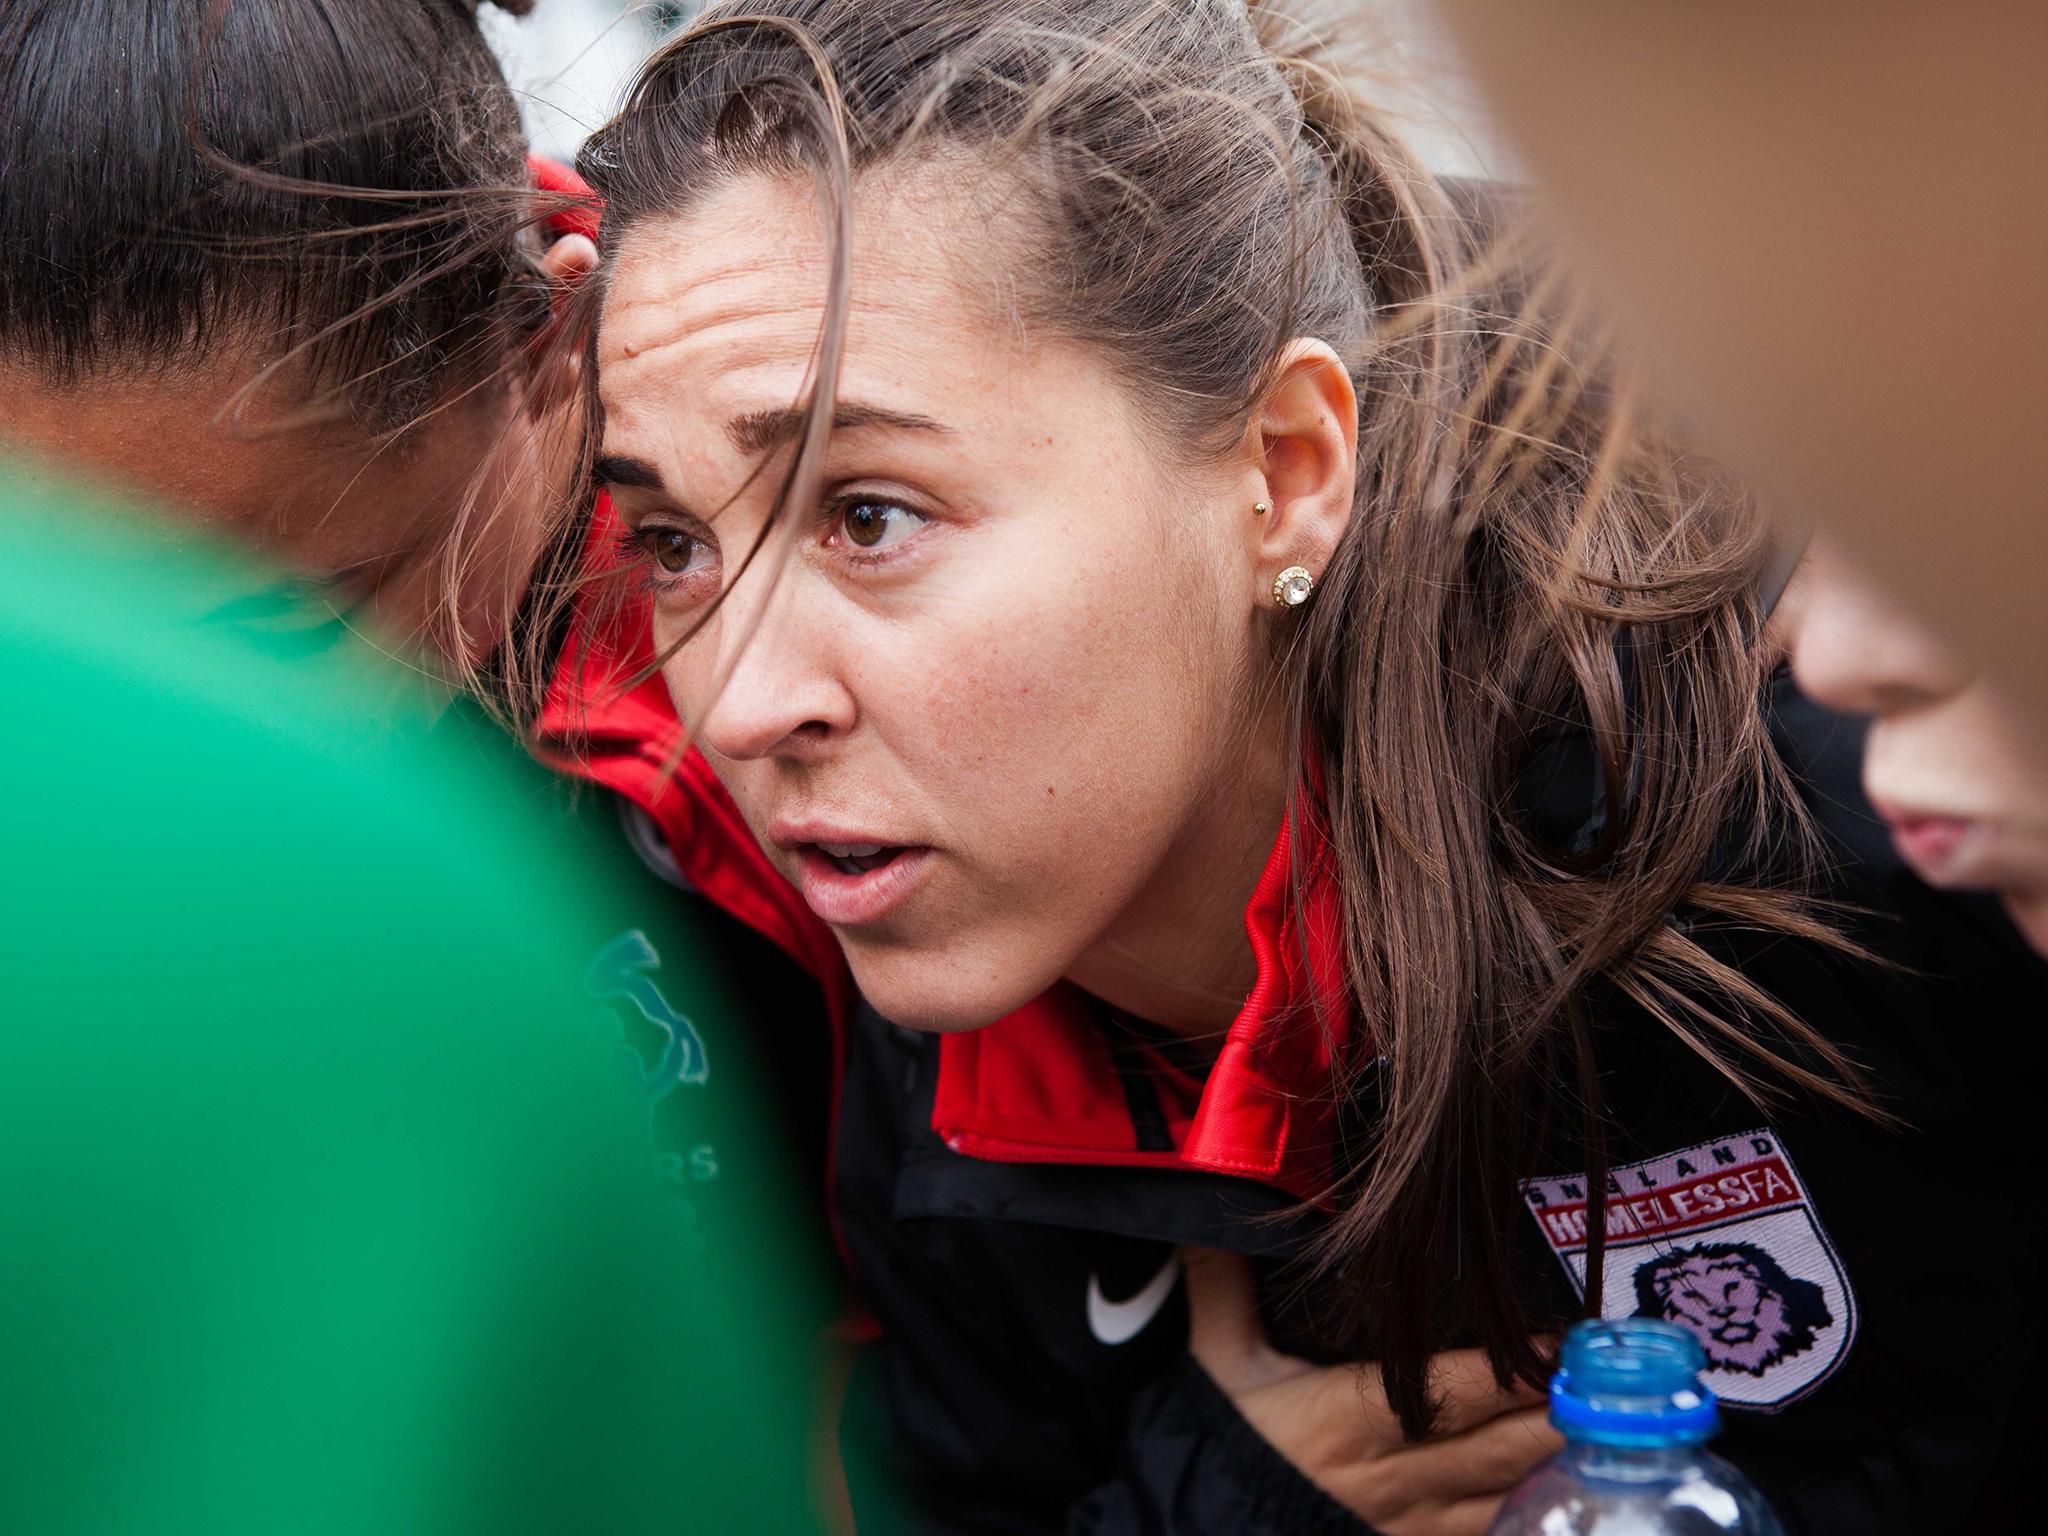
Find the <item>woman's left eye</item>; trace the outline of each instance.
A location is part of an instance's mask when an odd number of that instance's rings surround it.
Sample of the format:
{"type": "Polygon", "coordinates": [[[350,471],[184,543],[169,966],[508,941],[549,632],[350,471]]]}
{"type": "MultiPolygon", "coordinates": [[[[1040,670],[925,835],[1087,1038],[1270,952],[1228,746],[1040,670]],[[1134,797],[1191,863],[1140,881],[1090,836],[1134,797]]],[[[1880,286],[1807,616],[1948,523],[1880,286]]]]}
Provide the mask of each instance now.
{"type": "Polygon", "coordinates": [[[929,521],[923,515],[901,504],[873,498],[857,498],[841,503],[836,523],[850,544],[864,552],[888,548],[911,536],[929,521]]]}

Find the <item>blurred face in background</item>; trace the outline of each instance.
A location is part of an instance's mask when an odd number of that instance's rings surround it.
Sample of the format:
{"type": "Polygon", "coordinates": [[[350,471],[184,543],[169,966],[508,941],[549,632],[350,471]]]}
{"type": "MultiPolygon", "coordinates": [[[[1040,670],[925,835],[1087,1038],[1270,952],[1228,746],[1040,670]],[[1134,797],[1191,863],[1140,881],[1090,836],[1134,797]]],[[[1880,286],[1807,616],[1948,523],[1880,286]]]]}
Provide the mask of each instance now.
{"type": "Polygon", "coordinates": [[[1901,856],[1923,879],[1940,888],[1996,891],[2033,947],[2048,955],[2048,745],[2033,738],[2017,713],[1985,681],[1960,667],[1945,645],[1874,586],[1837,548],[1817,541],[1787,594],[1778,620],[1798,682],[1808,695],[1826,706],[1872,717],[1864,773],[1866,793],[1891,830],[1901,856]]]}
{"type": "Polygon", "coordinates": [[[1780,504],[1810,516],[2040,717],[2048,720],[2048,607],[2039,594],[2048,565],[2048,434],[2040,430],[2047,337],[2048,115],[2041,104],[2041,60],[2048,55],[2048,7],[2035,0],[1950,5],[1881,3],[1844,11],[1824,5],[1689,5],[1620,0],[1434,0],[1487,90],[1489,115],[1513,136],[1541,186],[1546,211],[1594,263],[1600,291],[1715,451],[1780,504]]]}

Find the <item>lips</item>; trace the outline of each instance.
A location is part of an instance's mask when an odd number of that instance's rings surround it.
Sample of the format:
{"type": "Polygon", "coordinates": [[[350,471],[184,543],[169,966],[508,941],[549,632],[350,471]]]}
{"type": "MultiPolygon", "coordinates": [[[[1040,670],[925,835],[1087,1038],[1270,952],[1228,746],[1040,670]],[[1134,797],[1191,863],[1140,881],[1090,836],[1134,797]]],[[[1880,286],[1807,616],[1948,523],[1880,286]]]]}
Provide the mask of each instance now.
{"type": "Polygon", "coordinates": [[[905,902],[922,884],[929,871],[933,851],[925,846],[886,843],[849,835],[840,830],[781,823],[771,830],[770,841],[791,858],[796,885],[807,905],[822,921],[836,928],[855,928],[876,923],[905,902]]]}
{"type": "Polygon", "coordinates": [[[1954,870],[1961,852],[1976,824],[1969,820],[1956,817],[1903,813],[1886,817],[1895,845],[1903,858],[1931,880],[1942,878],[1954,870]]]}
{"type": "Polygon", "coordinates": [[[1880,795],[1872,785],[1871,803],[1890,833],[1898,854],[1922,879],[1939,887],[1958,888],[1971,884],[1977,872],[1973,868],[1985,842],[1985,824],[1977,818],[1926,809],[1880,795]]]}
{"type": "Polygon", "coordinates": [[[878,844],[845,844],[821,841],[812,845],[840,868],[841,872],[850,875],[859,875],[882,867],[904,851],[903,847],[878,844]]]}

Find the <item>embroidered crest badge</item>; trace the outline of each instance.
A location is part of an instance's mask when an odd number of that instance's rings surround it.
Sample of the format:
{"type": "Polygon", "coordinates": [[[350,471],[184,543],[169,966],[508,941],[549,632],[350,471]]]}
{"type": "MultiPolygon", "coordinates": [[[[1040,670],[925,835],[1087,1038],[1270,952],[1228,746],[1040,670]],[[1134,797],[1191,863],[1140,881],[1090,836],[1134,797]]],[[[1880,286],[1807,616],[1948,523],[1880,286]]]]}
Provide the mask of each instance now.
{"type": "MultiPolygon", "coordinates": [[[[1765,1129],[1720,1139],[1612,1170],[1607,1181],[1603,1311],[1607,1317],[1648,1316],[1683,1325],[1699,1336],[1708,1360],[1705,1383],[1730,1407],[1773,1412],[1812,1391],[1838,1367],[1853,1342],[1858,1321],[1853,1290],[1787,1150],[1775,1132],[1765,1129]]],[[[1589,1192],[1583,1174],[1527,1179],[1521,1186],[1528,1208],[1582,1296],[1586,1289],[1589,1192]]]]}

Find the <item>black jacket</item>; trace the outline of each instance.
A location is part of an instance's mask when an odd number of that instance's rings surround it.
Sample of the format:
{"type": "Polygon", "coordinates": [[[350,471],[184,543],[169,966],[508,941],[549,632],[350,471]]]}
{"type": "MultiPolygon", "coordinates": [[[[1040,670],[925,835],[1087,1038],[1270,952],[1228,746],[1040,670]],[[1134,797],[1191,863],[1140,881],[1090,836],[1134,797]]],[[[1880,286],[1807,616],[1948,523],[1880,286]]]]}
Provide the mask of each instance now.
{"type": "MultiPolygon", "coordinates": [[[[1989,901],[1936,894],[1903,870],[1857,789],[1861,729],[1780,691],[1778,734],[1839,861],[1830,894],[1864,908],[1847,926],[1888,967],[1847,960],[1790,939],[1752,940],[1735,955],[1747,973],[1869,1068],[1902,1129],[1798,1098],[1763,1113],[1653,1022],[1617,1015],[1601,1030],[1600,1063],[1615,1121],[1606,1312],[1668,1315],[1702,1334],[1727,1411],[1718,1449],[1764,1487],[1789,1530],[1833,1533],[2014,1529],[2042,1414],[2033,1382],[2045,1340],[2036,1284],[2044,1255],[2042,1095],[2048,972],[1989,901]]],[[[908,1529],[951,1532],[1298,1533],[1367,1531],[1263,1442],[1188,1357],[1177,1244],[1255,1253],[1270,1277],[1305,1235],[1291,1197],[1252,1179],[1169,1169],[991,1162],[954,1152],[931,1127],[939,1044],[864,1012],[851,1032],[837,1135],[838,1217],[883,1336],[858,1367],[845,1421],[850,1465],[881,1467],[917,1508],[908,1529]]],[[[1576,1315],[1585,1179],[1567,1160],[1527,1171],[1520,1265],[1537,1310],[1576,1315]]],[[[1139,1143],[1164,1134],[1142,1070],[1122,1074],[1139,1143]]],[[[1269,1296],[1266,1321],[1276,1346],[1312,1354],[1313,1344],[1269,1296]]]]}

